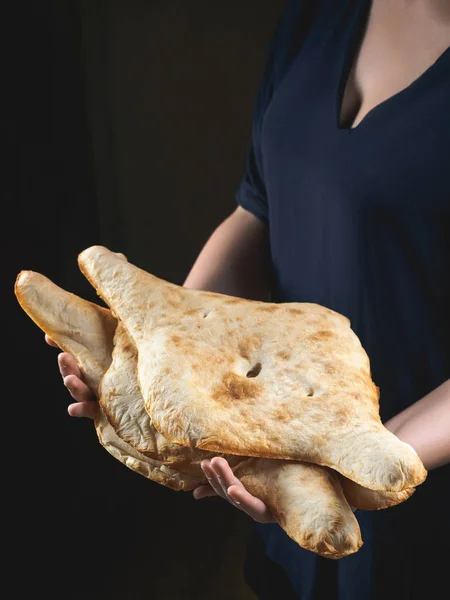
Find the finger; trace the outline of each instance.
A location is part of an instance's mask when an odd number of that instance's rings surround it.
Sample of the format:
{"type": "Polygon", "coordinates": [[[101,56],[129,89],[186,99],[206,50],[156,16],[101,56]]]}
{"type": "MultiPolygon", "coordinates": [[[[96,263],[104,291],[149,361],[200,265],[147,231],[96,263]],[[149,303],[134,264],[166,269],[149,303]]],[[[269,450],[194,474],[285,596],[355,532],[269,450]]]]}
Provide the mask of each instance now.
{"type": "Polygon", "coordinates": [[[58,356],[58,363],[60,372],[63,378],[69,375],[74,375],[82,381],[82,375],[77,363],[73,356],[69,353],[61,352],[58,356]]]}
{"type": "Polygon", "coordinates": [[[76,376],[72,374],[64,377],[63,381],[71,396],[78,402],[92,402],[95,400],[93,395],[89,387],[76,376]]]}
{"type": "Polygon", "coordinates": [[[236,486],[240,488],[250,496],[241,481],[236,477],[226,459],[220,456],[216,456],[211,460],[211,464],[217,475],[220,484],[221,484],[228,502],[240,510],[244,510],[243,509],[239,502],[232,496],[228,492],[231,486],[236,486]]]}
{"type": "Polygon", "coordinates": [[[234,474],[226,459],[222,457],[215,457],[211,459],[211,465],[214,470],[215,471],[220,482],[223,486],[225,491],[232,485],[242,485],[240,481],[234,474]]]}
{"type": "Polygon", "coordinates": [[[58,357],[58,361],[60,372],[63,378],[64,385],[67,387],[73,398],[79,402],[83,402],[96,399],[94,395],[88,386],[84,383],[82,374],[73,356],[67,353],[61,353],[58,357]]]}
{"type": "Polygon", "coordinates": [[[228,488],[228,495],[237,505],[240,508],[256,521],[262,523],[266,523],[275,522],[275,519],[265,504],[265,503],[256,497],[251,495],[242,485],[233,485],[228,488]]]}
{"type": "Polygon", "coordinates": [[[196,500],[198,500],[206,497],[210,497],[217,496],[217,495],[213,488],[209,485],[198,486],[193,492],[193,495],[196,500]]]}
{"type": "Polygon", "coordinates": [[[201,467],[210,485],[216,493],[218,495],[224,499],[227,499],[226,493],[224,491],[220,483],[214,470],[211,465],[209,460],[206,459],[201,462],[201,467]]]}
{"type": "Polygon", "coordinates": [[[241,506],[233,500],[233,499],[228,493],[229,486],[236,485],[245,489],[243,485],[238,478],[236,478],[226,459],[219,457],[214,457],[211,461],[211,465],[216,473],[218,481],[222,487],[225,496],[229,502],[237,508],[241,510],[241,506]]]}
{"type": "Polygon", "coordinates": [[[60,347],[46,334],[45,335],[45,340],[47,344],[53,347],[58,348],[60,347]]]}
{"type": "Polygon", "coordinates": [[[68,410],[69,415],[73,417],[85,418],[94,419],[98,409],[97,403],[93,401],[89,401],[87,402],[79,402],[69,405],[68,410]]]}

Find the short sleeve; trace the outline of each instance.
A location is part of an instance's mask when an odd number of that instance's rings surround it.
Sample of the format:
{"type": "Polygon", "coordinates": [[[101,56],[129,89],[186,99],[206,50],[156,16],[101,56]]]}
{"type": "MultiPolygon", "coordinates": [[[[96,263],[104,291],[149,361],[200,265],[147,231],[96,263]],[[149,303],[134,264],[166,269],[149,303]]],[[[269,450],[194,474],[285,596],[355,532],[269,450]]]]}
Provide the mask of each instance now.
{"type": "Polygon", "coordinates": [[[288,70],[293,58],[298,52],[307,30],[307,23],[310,22],[315,2],[311,0],[289,0],[286,4],[267,51],[261,80],[257,94],[253,115],[250,142],[248,148],[244,173],[236,193],[236,203],[263,221],[268,223],[268,205],[262,160],[261,133],[264,116],[276,88],[288,70]]]}

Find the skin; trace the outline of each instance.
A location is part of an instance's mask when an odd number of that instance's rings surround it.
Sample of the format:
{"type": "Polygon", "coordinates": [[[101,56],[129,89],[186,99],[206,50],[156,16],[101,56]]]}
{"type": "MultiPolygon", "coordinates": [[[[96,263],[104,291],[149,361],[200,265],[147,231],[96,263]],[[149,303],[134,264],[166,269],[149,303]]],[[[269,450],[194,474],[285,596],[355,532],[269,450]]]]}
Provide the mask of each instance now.
{"type": "Polygon", "coordinates": [[[407,87],[428,69],[450,45],[450,3],[446,0],[372,0],[372,6],[365,32],[348,79],[341,108],[341,121],[349,123],[353,127],[357,127],[372,109],[407,87]]]}
{"type": "MultiPolygon", "coordinates": [[[[344,91],[341,109],[341,122],[356,128],[372,109],[407,87],[434,63],[450,44],[450,2],[446,0],[373,0],[367,25],[344,91]]],[[[208,290],[258,300],[269,300],[270,282],[268,233],[264,224],[240,206],[215,230],[200,253],[184,284],[188,288],[208,290]]],[[[385,426],[415,449],[429,471],[450,462],[450,379],[387,422],[385,426]]],[[[264,503],[250,494],[233,474],[226,460],[219,456],[202,462],[202,467],[210,485],[197,488],[193,493],[196,500],[214,495],[223,498],[258,522],[270,522],[274,520],[264,503]]],[[[83,381],[75,360],[68,353],[60,353],[58,357],[59,368],[65,385],[76,402],[69,405],[68,414],[74,417],[93,418],[97,407],[93,394],[83,381]]],[[[47,344],[57,346],[46,336],[47,344]]]]}

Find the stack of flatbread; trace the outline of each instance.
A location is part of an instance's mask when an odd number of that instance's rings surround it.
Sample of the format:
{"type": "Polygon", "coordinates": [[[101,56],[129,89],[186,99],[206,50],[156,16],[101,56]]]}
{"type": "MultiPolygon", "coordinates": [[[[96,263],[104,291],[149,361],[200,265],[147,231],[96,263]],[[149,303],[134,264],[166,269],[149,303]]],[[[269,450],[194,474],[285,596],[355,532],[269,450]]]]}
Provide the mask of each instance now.
{"type": "Polygon", "coordinates": [[[42,274],[24,270],[18,275],[14,289],[19,303],[32,320],[64,350],[75,357],[89,387],[97,392],[99,402],[95,425],[100,443],[112,456],[137,473],[174,490],[189,490],[206,483],[200,464],[203,459],[223,455],[249,492],[262,500],[287,534],[301,546],[328,558],[340,558],[356,552],[362,544],[359,526],[351,507],[368,510],[389,508],[408,499],[427,474],[417,454],[382,425],[379,414],[379,391],[372,380],[368,357],[346,317],[322,306],[308,303],[269,303],[245,300],[215,293],[187,289],[162,280],[128,262],[125,257],[100,246],[90,247],[78,256],[78,265],[109,310],[60,288],[42,274]]]}

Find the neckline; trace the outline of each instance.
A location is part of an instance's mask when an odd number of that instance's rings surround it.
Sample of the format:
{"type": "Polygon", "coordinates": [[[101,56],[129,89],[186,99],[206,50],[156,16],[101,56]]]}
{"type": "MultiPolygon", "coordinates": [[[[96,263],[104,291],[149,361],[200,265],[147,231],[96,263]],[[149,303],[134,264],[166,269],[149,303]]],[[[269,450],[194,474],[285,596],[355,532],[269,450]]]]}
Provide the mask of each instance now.
{"type": "MultiPolygon", "coordinates": [[[[356,9],[353,21],[350,27],[350,33],[347,40],[340,65],[337,87],[335,91],[335,126],[339,132],[347,133],[353,133],[358,131],[365,126],[367,121],[370,121],[374,114],[384,109],[391,104],[396,102],[413,89],[420,85],[426,78],[430,76],[450,52],[450,47],[443,51],[433,63],[408,85],[371,108],[357,125],[345,125],[341,124],[342,105],[344,95],[348,82],[351,70],[355,63],[361,45],[364,39],[373,3],[373,0],[363,0],[358,8],[356,9]]],[[[351,118],[351,123],[355,122],[357,114],[351,118]]]]}

